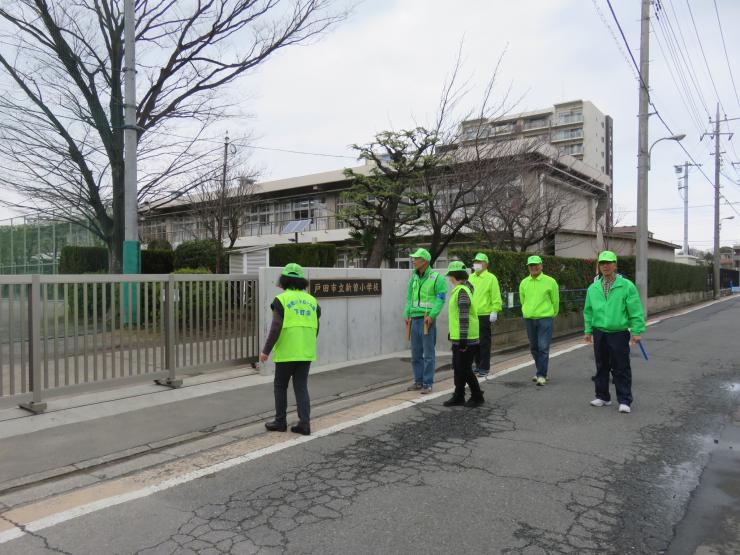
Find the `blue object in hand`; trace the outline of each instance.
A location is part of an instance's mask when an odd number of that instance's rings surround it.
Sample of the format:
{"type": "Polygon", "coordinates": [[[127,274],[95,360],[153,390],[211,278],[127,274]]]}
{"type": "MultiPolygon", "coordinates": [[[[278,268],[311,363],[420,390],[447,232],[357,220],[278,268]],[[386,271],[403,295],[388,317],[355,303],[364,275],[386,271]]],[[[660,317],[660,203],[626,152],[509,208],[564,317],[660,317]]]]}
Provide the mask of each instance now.
{"type": "Polygon", "coordinates": [[[648,360],[648,355],[641,341],[637,341],[638,345],[639,346],[643,356],[646,361],[648,360]]]}

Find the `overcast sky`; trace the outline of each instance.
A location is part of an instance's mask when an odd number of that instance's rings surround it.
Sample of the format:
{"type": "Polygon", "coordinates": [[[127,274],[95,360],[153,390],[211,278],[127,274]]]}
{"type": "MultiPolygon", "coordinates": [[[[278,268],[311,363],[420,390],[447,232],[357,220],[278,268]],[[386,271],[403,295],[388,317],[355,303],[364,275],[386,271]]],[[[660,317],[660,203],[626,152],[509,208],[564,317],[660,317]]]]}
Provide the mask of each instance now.
{"type": "MultiPolygon", "coordinates": [[[[366,0],[356,8],[350,19],[316,44],[284,50],[229,92],[239,100],[242,111],[252,114],[252,119],[226,122],[215,134],[228,130],[233,135],[254,132],[254,145],[351,157],[348,144],[368,142],[378,130],[405,128],[433,117],[442,83],[453,65],[460,41],[464,39],[466,71],[481,88],[502,51],[507,48],[501,79],[502,86],[513,85],[514,96],[523,98],[515,111],[531,110],[574,99],[586,99],[614,118],[615,204],[626,225],[635,222],[638,87],[634,72],[599,12],[619,36],[605,0],[472,0],[366,0]]],[[[710,141],[698,139],[708,125],[705,107],[694,90],[702,128],[692,118],[674,84],[658,44],[666,41],[661,31],[652,35],[650,81],[656,106],[675,133],[687,133],[684,145],[713,180],[714,170],[710,141]]],[[[675,143],[663,142],[654,148],[650,177],[649,228],[660,238],[681,244],[683,236],[682,201],[677,190],[674,164],[682,164],[687,157],[675,143]]],[[[740,117],[740,105],[731,82],[712,0],[689,0],[711,73],[728,117],[740,117]]],[[[252,161],[262,170],[262,179],[275,179],[340,168],[354,164],[351,158],[336,158],[253,150],[252,161]]],[[[685,46],[705,103],[713,115],[717,99],[688,13],[687,0],[661,0],[675,33],[685,46]]],[[[699,248],[711,247],[713,211],[708,205],[714,201],[711,184],[696,170],[692,171],[689,184],[690,245],[699,248]]],[[[732,22],[740,21],[740,1],[717,0],[736,83],[740,84],[740,36],[732,22]]],[[[723,135],[724,170],[735,182],[723,177],[723,193],[740,213],[740,166],[736,171],[729,162],[740,161],[740,120],[729,124],[739,134],[731,144],[723,135]]],[[[639,59],[639,0],[611,0],[635,55],[639,59]]],[[[722,216],[737,216],[723,225],[722,244],[740,243],[740,216],[723,203],[722,216]]],[[[668,134],[654,116],[650,126],[651,142],[668,134]]]]}

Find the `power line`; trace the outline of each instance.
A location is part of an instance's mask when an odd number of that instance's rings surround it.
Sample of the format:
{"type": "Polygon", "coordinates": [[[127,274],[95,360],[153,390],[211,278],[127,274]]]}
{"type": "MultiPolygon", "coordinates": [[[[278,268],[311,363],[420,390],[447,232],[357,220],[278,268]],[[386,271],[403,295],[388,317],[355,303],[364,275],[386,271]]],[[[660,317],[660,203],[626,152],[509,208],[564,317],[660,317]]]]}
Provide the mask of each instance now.
{"type": "Polygon", "coordinates": [[[686,4],[689,12],[692,24],[700,49],[709,76],[717,98],[717,100],[722,108],[723,112],[725,111],[721,101],[720,96],[713,77],[700,36],[693,13],[690,5],[689,0],[686,0],[686,4]]]}
{"type": "MultiPolygon", "coordinates": [[[[311,156],[335,158],[339,158],[357,160],[357,158],[352,156],[313,152],[274,147],[269,147],[245,143],[239,143],[239,138],[231,142],[238,145],[242,148],[257,150],[281,152],[286,153],[311,156]]],[[[197,138],[180,135],[165,131],[155,131],[154,134],[159,134],[164,136],[187,140],[218,144],[223,147],[223,138],[215,137],[197,138]]]]}
{"type": "MultiPolygon", "coordinates": [[[[679,43],[678,38],[673,28],[667,13],[658,0],[655,5],[655,17],[664,36],[678,74],[684,89],[692,107],[691,113],[699,124],[699,128],[703,127],[699,113],[699,109],[697,104],[694,100],[694,95],[689,83],[689,78],[697,92],[697,96],[700,104],[704,107],[708,114],[706,104],[693,74],[690,69],[687,59],[679,43]],[[687,72],[689,76],[688,80],[686,76],[687,72]],[[662,12],[664,17],[660,17],[662,12]]],[[[666,64],[671,64],[667,59],[666,64]]]]}
{"type": "Polygon", "coordinates": [[[714,0],[714,6],[723,46],[725,57],[727,64],[733,87],[738,105],[740,106],[740,98],[735,82],[730,63],[728,54],[727,52],[726,43],[721,22],[721,20],[718,9],[717,1],[714,0]]]}
{"type": "MultiPolygon", "coordinates": [[[[623,40],[640,80],[642,88],[647,92],[649,104],[653,109],[656,116],[671,136],[675,136],[675,134],[658,110],[650,96],[650,92],[643,78],[631,48],[627,40],[621,25],[612,6],[611,0],[606,0],[613,18],[623,40]]],[[[677,141],[678,144],[692,163],[697,165],[700,172],[711,186],[715,188],[715,185],[709,177],[699,165],[693,156],[680,141],[677,141]]],[[[725,202],[729,206],[740,216],[740,212],[732,205],[724,195],[720,192],[720,196],[725,202]]]]}
{"type": "MultiPolygon", "coordinates": [[[[681,19],[678,16],[672,0],[667,0],[667,2],[673,15],[673,19],[675,20],[683,46],[688,62],[690,73],[693,77],[699,75],[695,68],[691,54],[691,50],[689,49],[680,23],[681,19]]],[[[699,96],[708,118],[711,117],[706,99],[704,97],[702,89],[695,80],[695,85],[699,94],[699,96]]]]}

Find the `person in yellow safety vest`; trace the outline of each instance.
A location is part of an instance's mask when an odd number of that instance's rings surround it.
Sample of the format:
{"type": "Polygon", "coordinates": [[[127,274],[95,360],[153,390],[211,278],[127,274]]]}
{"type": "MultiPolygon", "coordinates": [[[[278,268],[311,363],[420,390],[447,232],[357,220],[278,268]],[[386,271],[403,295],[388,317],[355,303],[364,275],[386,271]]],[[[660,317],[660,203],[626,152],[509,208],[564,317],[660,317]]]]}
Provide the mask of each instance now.
{"type": "Polygon", "coordinates": [[[445,278],[430,268],[431,254],[426,249],[420,248],[411,254],[414,270],[407,286],[407,300],[403,315],[411,341],[411,353],[414,381],[407,390],[419,390],[421,394],[431,393],[435,375],[436,320],[444,306],[447,289],[445,278]]]}
{"type": "Polygon", "coordinates": [[[463,261],[452,261],[448,267],[447,276],[453,288],[448,305],[449,338],[452,343],[452,360],[455,389],[451,398],[443,403],[444,407],[463,405],[467,407],[475,407],[484,403],[483,392],[477,379],[472,370],[472,364],[479,345],[479,322],[474,300],[475,293],[474,288],[468,280],[468,273],[463,261]],[[465,388],[466,384],[470,387],[471,395],[469,400],[465,402],[465,388]]]}
{"type": "Polygon", "coordinates": [[[480,378],[489,375],[492,344],[492,324],[496,322],[498,313],[502,308],[502,302],[499,283],[497,277],[489,271],[489,257],[483,253],[476,253],[473,263],[473,272],[468,279],[475,289],[473,299],[478,317],[480,333],[480,345],[474,359],[474,371],[480,378]]]}
{"type": "Polygon", "coordinates": [[[539,386],[544,386],[548,379],[549,351],[552,338],[553,319],[559,314],[559,288],[557,282],[551,277],[544,274],[541,257],[534,255],[529,257],[527,263],[530,275],[522,280],[519,287],[520,302],[523,316],[525,322],[531,351],[536,367],[536,373],[532,380],[539,386]]]}
{"type": "Polygon", "coordinates": [[[311,362],[316,360],[317,340],[321,310],[315,298],[305,291],[308,284],[302,267],[294,262],[285,266],[277,284],[285,291],[276,297],[271,305],[273,316],[270,331],[258,360],[263,363],[267,361],[271,353],[276,364],[274,382],[274,390],[276,415],[274,420],[264,424],[268,431],[286,432],[287,428],[287,390],[289,382],[292,378],[299,420],[298,424],[291,427],[292,432],[303,435],[310,435],[310,402],[307,383],[311,362]]]}

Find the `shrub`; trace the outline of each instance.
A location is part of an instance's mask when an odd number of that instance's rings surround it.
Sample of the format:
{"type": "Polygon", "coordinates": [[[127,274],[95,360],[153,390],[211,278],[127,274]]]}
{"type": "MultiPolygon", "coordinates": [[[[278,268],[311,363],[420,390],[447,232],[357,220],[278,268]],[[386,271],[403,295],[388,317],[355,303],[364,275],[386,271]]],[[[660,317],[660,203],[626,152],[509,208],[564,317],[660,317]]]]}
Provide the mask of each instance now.
{"type": "Polygon", "coordinates": [[[269,254],[270,266],[283,266],[292,262],[297,263],[305,267],[334,267],[336,263],[336,247],[334,244],[316,243],[308,243],[302,244],[289,244],[277,245],[270,248],[269,254]]]}
{"type": "Polygon", "coordinates": [[[151,251],[154,250],[158,250],[173,251],[172,246],[170,242],[164,239],[157,239],[150,241],[147,245],[147,250],[151,251]]]}
{"type": "Polygon", "coordinates": [[[59,274],[107,273],[108,269],[108,250],[104,247],[87,247],[67,245],[63,247],[60,254],[59,269],[59,274]]]}
{"type": "Polygon", "coordinates": [[[222,246],[216,240],[194,240],[182,242],[175,250],[174,255],[173,266],[175,270],[183,269],[202,268],[206,268],[212,273],[216,272],[217,261],[223,250],[222,246]]]}
{"type": "MultiPolygon", "coordinates": [[[[648,263],[648,297],[685,292],[706,290],[706,267],[692,266],[660,260],[650,259],[648,263]]],[[[518,291],[518,284],[527,274],[526,261],[529,253],[467,249],[452,249],[449,253],[471,266],[474,255],[478,252],[485,252],[489,257],[492,272],[498,277],[502,291],[518,291]]],[[[562,289],[585,289],[593,282],[596,267],[593,259],[581,259],[550,256],[542,256],[545,273],[556,279],[562,289]]],[[[635,256],[620,256],[618,260],[618,272],[634,282],[635,278],[635,256]]]]}
{"type": "Polygon", "coordinates": [[[174,253],[170,250],[158,250],[149,249],[141,251],[141,274],[168,274],[172,272],[174,268],[174,253]]]}

